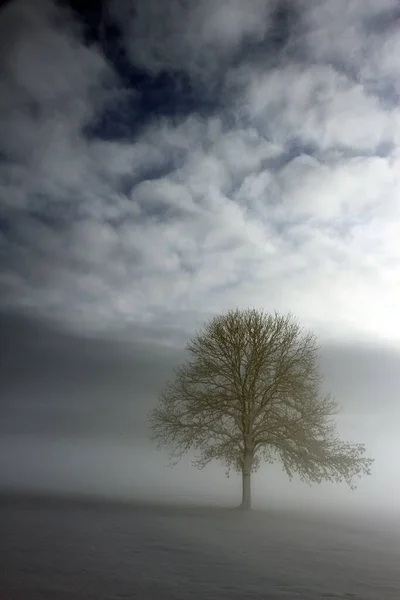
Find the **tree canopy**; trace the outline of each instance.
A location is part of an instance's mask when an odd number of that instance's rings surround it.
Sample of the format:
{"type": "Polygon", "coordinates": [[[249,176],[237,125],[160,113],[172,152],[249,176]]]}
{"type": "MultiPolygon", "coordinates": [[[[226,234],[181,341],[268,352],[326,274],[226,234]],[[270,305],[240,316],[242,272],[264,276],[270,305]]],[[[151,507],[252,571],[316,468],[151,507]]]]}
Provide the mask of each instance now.
{"type": "Polygon", "coordinates": [[[302,480],[310,484],[324,481],[345,482],[354,490],[356,478],[369,473],[374,459],[366,458],[364,445],[342,441],[338,435],[334,417],[340,408],[332,396],[321,394],[322,378],[319,368],[319,347],[314,335],[303,330],[293,315],[270,314],[254,309],[241,310],[236,309],[214,317],[186,344],[190,359],[175,369],[175,379],[167,384],[150,416],[153,438],[162,446],[169,447],[172,458],[178,460],[188,451],[195,451],[195,466],[202,468],[215,458],[227,467],[243,474],[242,507],[249,508],[251,503],[250,474],[258,469],[261,461],[273,462],[279,460],[290,479],[296,472],[302,480]]]}

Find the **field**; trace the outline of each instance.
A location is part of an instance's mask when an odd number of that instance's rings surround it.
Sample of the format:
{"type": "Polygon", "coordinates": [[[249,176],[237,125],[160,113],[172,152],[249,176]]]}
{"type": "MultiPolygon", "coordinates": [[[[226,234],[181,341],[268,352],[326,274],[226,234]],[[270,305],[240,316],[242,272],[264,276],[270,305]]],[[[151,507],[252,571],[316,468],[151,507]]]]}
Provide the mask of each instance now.
{"type": "Polygon", "coordinates": [[[142,599],[146,600],[237,599],[290,599],[319,600],[328,599],[383,600],[400,598],[400,528],[398,523],[361,518],[279,511],[244,513],[233,509],[167,506],[34,497],[2,497],[0,501],[0,597],[5,600],[79,600],[142,599]]]}

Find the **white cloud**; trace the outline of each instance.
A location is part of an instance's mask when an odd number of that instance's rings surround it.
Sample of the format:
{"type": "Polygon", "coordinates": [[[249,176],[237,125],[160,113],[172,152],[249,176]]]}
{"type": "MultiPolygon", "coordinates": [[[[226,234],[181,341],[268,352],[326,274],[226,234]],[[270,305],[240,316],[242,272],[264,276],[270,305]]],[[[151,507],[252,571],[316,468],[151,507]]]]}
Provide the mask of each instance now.
{"type": "Polygon", "coordinates": [[[303,19],[309,52],[316,60],[322,60],[328,62],[335,61],[337,65],[346,68],[352,67],[357,70],[368,61],[370,49],[374,47],[375,35],[383,33],[379,30],[379,23],[382,19],[388,22],[393,21],[398,15],[398,4],[396,0],[383,0],[378,3],[374,0],[339,0],[334,3],[327,0],[317,0],[310,2],[306,0],[300,0],[299,4],[303,10],[303,19]]]}
{"type": "Polygon", "coordinates": [[[299,66],[291,65],[283,68],[278,68],[266,74],[255,72],[252,77],[247,91],[244,109],[249,116],[266,135],[275,143],[282,144],[289,142],[294,138],[306,144],[313,144],[322,151],[338,148],[348,148],[356,152],[368,151],[373,152],[382,144],[398,140],[399,132],[399,114],[397,110],[391,112],[383,110],[377,98],[369,96],[361,84],[357,84],[331,67],[315,65],[299,66]]]}
{"type": "Polygon", "coordinates": [[[368,220],[376,208],[381,202],[390,203],[394,207],[400,184],[397,165],[391,165],[387,159],[375,156],[344,159],[339,160],[330,164],[321,163],[306,156],[299,156],[288,164],[279,174],[278,178],[281,197],[286,210],[296,216],[305,217],[315,221],[332,221],[332,226],[336,224],[345,228],[352,226],[353,222],[368,220]]]}
{"type": "MultiPolygon", "coordinates": [[[[21,304],[93,327],[118,326],[128,320],[180,321],[182,315],[206,314],[233,306],[259,306],[268,309],[290,310],[326,336],[384,338],[400,344],[398,312],[400,283],[399,210],[398,108],[389,108],[337,65],[318,64],[339,42],[333,38],[325,42],[326,54],[308,63],[286,63],[272,70],[256,65],[228,72],[239,93],[227,108],[235,113],[228,128],[223,110],[208,117],[191,116],[175,120],[155,119],[132,141],[86,140],[80,127],[98,107],[98,89],[110,70],[98,49],[84,47],[71,28],[58,29],[45,13],[24,39],[15,37],[15,49],[8,59],[2,108],[5,115],[17,82],[43,109],[35,119],[21,107],[8,113],[1,126],[11,144],[7,148],[19,162],[1,167],[2,203],[14,218],[13,235],[3,234],[1,250],[9,265],[3,268],[4,302],[21,304]],[[39,224],[26,210],[53,217],[39,224]],[[55,58],[45,64],[44,53],[55,58]]],[[[250,33],[257,41],[269,22],[259,2],[253,12],[236,2],[218,5],[198,4],[188,16],[175,2],[150,15],[151,3],[138,5],[138,21],[127,20],[127,34],[146,22],[153,35],[131,38],[130,52],[151,70],[170,64],[182,68],[204,68],[198,54],[204,35],[215,50],[215,67],[222,67],[226,56],[250,33]],[[200,38],[194,35],[195,16],[198,20],[200,38]]],[[[343,17],[333,27],[320,2],[304,13],[305,37],[311,43],[318,26],[335,32],[343,17]]],[[[373,41],[371,51],[387,77],[392,77],[397,68],[389,54],[398,40],[392,31],[379,51],[373,41]]],[[[362,5],[349,3],[355,22],[362,5]]],[[[357,31],[368,46],[368,40],[360,25],[357,31]]],[[[368,3],[368,19],[377,11],[368,3]]]]}

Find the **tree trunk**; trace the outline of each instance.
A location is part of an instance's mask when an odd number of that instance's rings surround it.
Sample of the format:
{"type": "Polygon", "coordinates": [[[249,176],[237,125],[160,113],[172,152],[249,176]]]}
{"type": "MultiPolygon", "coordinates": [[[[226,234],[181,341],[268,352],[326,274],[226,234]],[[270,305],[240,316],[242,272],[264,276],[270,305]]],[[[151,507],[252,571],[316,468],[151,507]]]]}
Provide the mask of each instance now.
{"type": "Polygon", "coordinates": [[[245,453],[242,474],[242,502],[240,508],[247,510],[251,510],[251,471],[253,459],[252,453],[245,453]]]}

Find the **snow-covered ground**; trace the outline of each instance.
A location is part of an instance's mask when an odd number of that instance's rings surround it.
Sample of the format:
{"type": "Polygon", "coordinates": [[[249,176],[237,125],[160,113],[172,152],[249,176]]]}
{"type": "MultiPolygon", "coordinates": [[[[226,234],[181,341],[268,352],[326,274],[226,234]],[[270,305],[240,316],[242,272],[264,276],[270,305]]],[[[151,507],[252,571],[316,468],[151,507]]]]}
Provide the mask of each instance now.
{"type": "Polygon", "coordinates": [[[158,506],[146,504],[103,503],[14,497],[0,499],[0,597],[6,600],[78,600],[142,599],[147,600],[236,599],[297,599],[312,600],[352,598],[362,600],[400,600],[400,523],[388,519],[380,521],[346,516],[328,516],[275,510],[250,513],[220,508],[158,506]]]}

